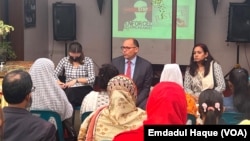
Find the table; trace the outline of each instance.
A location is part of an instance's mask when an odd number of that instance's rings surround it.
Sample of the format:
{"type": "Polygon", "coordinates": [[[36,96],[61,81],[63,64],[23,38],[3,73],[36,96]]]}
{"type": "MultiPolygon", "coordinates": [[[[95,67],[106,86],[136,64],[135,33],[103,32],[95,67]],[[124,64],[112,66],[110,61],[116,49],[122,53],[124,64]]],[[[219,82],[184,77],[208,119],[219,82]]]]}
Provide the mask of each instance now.
{"type": "Polygon", "coordinates": [[[29,69],[33,63],[33,61],[8,61],[6,64],[5,63],[3,68],[0,68],[0,78],[3,78],[5,74],[13,70],[19,69],[23,69],[24,70],[29,71],[29,69]]]}
{"type": "Polygon", "coordinates": [[[2,82],[3,78],[5,75],[7,73],[13,70],[19,69],[23,69],[24,70],[29,71],[30,68],[33,63],[33,61],[9,61],[7,62],[5,63],[7,64],[4,64],[3,68],[0,68],[0,92],[1,106],[2,108],[8,105],[8,104],[5,100],[2,94],[2,82]]]}

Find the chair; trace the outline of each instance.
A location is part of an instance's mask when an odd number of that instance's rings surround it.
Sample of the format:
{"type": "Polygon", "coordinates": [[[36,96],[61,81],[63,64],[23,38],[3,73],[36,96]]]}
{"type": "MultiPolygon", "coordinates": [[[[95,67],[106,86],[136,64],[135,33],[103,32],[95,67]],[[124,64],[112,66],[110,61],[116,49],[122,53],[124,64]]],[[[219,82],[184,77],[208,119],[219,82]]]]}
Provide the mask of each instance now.
{"type": "Polygon", "coordinates": [[[195,116],[191,114],[187,114],[187,124],[190,125],[196,125],[196,117],[195,116]],[[191,123],[190,124],[190,122],[191,122],[191,123]]]}
{"type": "Polygon", "coordinates": [[[222,118],[221,116],[222,120],[226,123],[224,124],[232,125],[236,125],[242,121],[243,119],[243,114],[242,113],[230,112],[225,112],[222,114],[222,118]]]}
{"type": "Polygon", "coordinates": [[[64,141],[64,138],[63,127],[61,118],[59,114],[53,111],[47,110],[31,110],[30,112],[34,115],[39,117],[54,124],[56,128],[58,133],[58,137],[59,141],[64,141]]]}
{"type": "Polygon", "coordinates": [[[89,116],[93,111],[86,111],[88,112],[84,112],[81,116],[81,121],[82,123],[85,119],[85,118],[89,116]]]}
{"type": "Polygon", "coordinates": [[[73,126],[75,122],[75,112],[76,110],[80,110],[81,106],[76,106],[76,108],[75,106],[73,110],[72,121],[73,126]]]}

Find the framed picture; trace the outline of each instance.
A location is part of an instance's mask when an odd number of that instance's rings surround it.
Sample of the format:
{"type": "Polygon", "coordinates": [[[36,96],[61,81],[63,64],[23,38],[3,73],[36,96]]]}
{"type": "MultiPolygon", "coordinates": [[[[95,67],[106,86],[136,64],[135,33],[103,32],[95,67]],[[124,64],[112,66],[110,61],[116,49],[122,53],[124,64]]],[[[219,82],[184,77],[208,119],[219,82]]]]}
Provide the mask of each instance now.
{"type": "Polygon", "coordinates": [[[31,27],[35,27],[36,25],[36,0],[24,0],[24,15],[25,27],[27,28],[31,27]]]}

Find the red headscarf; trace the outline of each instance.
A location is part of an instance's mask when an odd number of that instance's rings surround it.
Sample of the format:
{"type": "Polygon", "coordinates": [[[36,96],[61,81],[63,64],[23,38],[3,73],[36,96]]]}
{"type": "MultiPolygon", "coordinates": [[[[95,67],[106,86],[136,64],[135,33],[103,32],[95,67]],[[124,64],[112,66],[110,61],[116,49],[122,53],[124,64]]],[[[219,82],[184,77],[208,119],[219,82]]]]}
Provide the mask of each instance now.
{"type": "Polygon", "coordinates": [[[185,93],[182,87],[176,83],[172,82],[162,82],[158,84],[157,84],[152,91],[148,99],[146,110],[147,112],[147,120],[143,123],[146,124],[186,124],[187,118],[187,104],[186,100],[185,93]]]}
{"type": "MultiPolygon", "coordinates": [[[[149,96],[146,108],[147,116],[147,120],[144,121],[144,125],[169,124],[174,125],[185,125],[187,120],[187,103],[184,90],[183,89],[179,84],[172,82],[159,82],[154,88],[149,96]]],[[[130,139],[135,139],[135,137],[137,141],[143,141],[143,135],[144,131],[143,130],[143,126],[139,128],[138,129],[125,132],[119,134],[112,140],[115,141],[126,141],[130,139]]]]}

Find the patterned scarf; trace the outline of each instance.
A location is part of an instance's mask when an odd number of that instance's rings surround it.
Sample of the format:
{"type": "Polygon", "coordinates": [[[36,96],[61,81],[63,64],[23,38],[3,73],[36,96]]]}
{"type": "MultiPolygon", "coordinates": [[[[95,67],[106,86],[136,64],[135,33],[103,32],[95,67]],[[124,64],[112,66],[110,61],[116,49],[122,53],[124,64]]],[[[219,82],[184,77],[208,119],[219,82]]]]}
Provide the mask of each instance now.
{"type": "Polygon", "coordinates": [[[73,112],[73,109],[67,98],[65,93],[60,87],[57,83],[54,76],[54,63],[50,60],[46,58],[38,58],[31,67],[29,72],[31,76],[33,83],[33,84],[36,88],[34,92],[32,92],[32,101],[31,110],[44,109],[51,110],[56,112],[60,114],[62,121],[71,117],[73,112]]]}
{"type": "Polygon", "coordinates": [[[124,75],[118,75],[110,80],[108,84],[107,91],[110,97],[110,102],[108,106],[98,110],[94,112],[88,117],[86,119],[82,124],[79,133],[78,137],[78,141],[83,140],[95,141],[104,140],[111,140],[115,135],[119,133],[127,130],[134,129],[142,125],[143,121],[146,117],[145,111],[141,109],[136,107],[135,103],[136,99],[137,91],[136,87],[132,79],[129,78],[124,75]],[[89,122],[93,121],[93,117],[96,117],[93,129],[89,122]],[[93,130],[93,133],[88,132],[88,130],[93,130]],[[94,136],[89,138],[88,136],[94,136]],[[92,134],[94,135],[89,135],[89,133],[92,134]]]}

